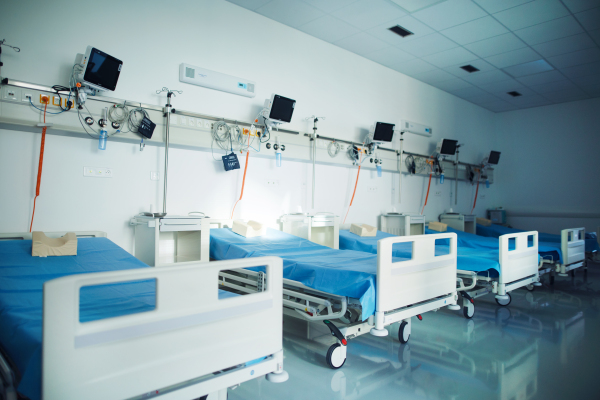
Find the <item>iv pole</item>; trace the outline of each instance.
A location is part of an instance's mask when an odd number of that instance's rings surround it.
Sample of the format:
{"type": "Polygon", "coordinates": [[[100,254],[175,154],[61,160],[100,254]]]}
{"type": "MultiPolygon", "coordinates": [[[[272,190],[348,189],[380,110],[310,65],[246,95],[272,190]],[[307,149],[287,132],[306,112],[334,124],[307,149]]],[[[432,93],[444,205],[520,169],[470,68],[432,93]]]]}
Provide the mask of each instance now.
{"type": "Polygon", "coordinates": [[[401,135],[400,140],[400,144],[399,163],[398,167],[399,177],[399,182],[398,197],[398,201],[401,205],[401,200],[402,180],[402,166],[403,146],[403,137],[404,131],[401,131],[400,134],[401,135]]]}
{"type": "Polygon", "coordinates": [[[314,210],[315,204],[315,193],[316,173],[315,164],[316,160],[317,138],[317,123],[320,118],[324,120],[326,117],[317,117],[313,115],[309,118],[312,118],[314,123],[313,128],[312,143],[313,141],[312,154],[312,162],[313,166],[312,171],[312,210],[314,210]]]}
{"type": "Polygon", "coordinates": [[[164,86],[161,90],[157,90],[156,93],[159,94],[163,92],[167,92],[167,103],[163,111],[166,118],[165,133],[165,155],[164,176],[163,199],[163,208],[162,212],[152,213],[145,213],[145,215],[156,217],[163,217],[167,215],[167,198],[168,176],[168,163],[169,139],[170,115],[173,111],[171,103],[171,97],[175,97],[175,92],[182,94],[182,91],[176,90],[170,90],[164,86]]]}
{"type": "Polygon", "coordinates": [[[460,143],[456,148],[456,153],[455,172],[455,205],[457,205],[457,201],[458,193],[457,195],[458,187],[458,174],[459,154],[459,148],[461,147],[460,143]]]}

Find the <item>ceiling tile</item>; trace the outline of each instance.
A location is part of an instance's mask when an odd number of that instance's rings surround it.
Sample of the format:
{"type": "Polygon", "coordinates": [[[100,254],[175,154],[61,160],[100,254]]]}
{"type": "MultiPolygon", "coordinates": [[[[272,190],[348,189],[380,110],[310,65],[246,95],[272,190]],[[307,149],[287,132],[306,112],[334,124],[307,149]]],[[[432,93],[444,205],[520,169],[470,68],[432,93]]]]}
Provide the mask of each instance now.
{"type": "Polygon", "coordinates": [[[544,60],[538,60],[518,65],[510,66],[502,69],[514,77],[520,77],[548,71],[555,69],[544,60]]]}
{"type": "Polygon", "coordinates": [[[572,66],[593,62],[600,61],[600,47],[588,48],[590,49],[581,50],[570,53],[552,57],[547,58],[547,61],[553,65],[556,68],[560,69],[572,66]]]}
{"type": "Polygon", "coordinates": [[[226,0],[231,3],[236,4],[244,8],[251,10],[255,10],[260,7],[271,1],[272,0],[226,0]]]}
{"type": "Polygon", "coordinates": [[[517,91],[521,92],[526,88],[523,84],[519,82],[514,79],[510,79],[483,85],[478,86],[487,92],[499,95],[503,95],[511,91],[517,91]]]}
{"type": "Polygon", "coordinates": [[[473,96],[461,97],[475,104],[483,106],[484,104],[489,103],[498,102],[499,98],[491,94],[487,93],[483,93],[483,94],[473,96]]]}
{"type": "Polygon", "coordinates": [[[386,43],[363,32],[359,32],[359,33],[335,42],[334,44],[345,49],[360,55],[366,55],[382,49],[388,47],[386,43]]]}
{"type": "Polygon", "coordinates": [[[520,39],[512,33],[508,33],[494,37],[465,45],[464,47],[481,57],[487,57],[499,54],[526,47],[528,46],[520,39]]]}
{"type": "Polygon", "coordinates": [[[595,42],[585,33],[583,33],[544,43],[533,46],[534,49],[540,54],[545,57],[550,57],[589,48],[596,46],[595,42]]]}
{"type": "Polygon", "coordinates": [[[494,0],[473,0],[477,3],[488,12],[492,14],[511,8],[521,5],[525,3],[531,2],[533,0],[500,0],[502,1],[494,0]]]}
{"type": "Polygon", "coordinates": [[[428,7],[434,4],[439,3],[446,0],[390,0],[392,1],[407,11],[411,13],[419,10],[423,8],[428,7]]]}
{"type": "Polygon", "coordinates": [[[585,10],[594,8],[599,6],[598,0],[562,0],[563,2],[572,13],[577,13],[585,10]]]}
{"type": "MultiPolygon", "coordinates": [[[[334,11],[349,5],[358,1],[359,0],[302,0],[305,2],[317,8],[326,13],[330,13],[334,11]]],[[[245,0],[240,0],[243,1],[245,0]]]]}
{"type": "Polygon", "coordinates": [[[583,89],[586,93],[592,97],[600,97],[600,83],[598,84],[587,86],[584,88],[583,89]]]}
{"type": "Polygon", "coordinates": [[[355,34],[361,31],[353,26],[335,18],[330,15],[326,15],[301,26],[298,29],[308,34],[328,42],[334,42],[355,34]]]}
{"type": "Polygon", "coordinates": [[[398,45],[398,47],[418,57],[422,57],[449,49],[458,47],[457,44],[438,33],[434,33],[421,38],[417,38],[411,41],[398,45]]]}
{"type": "Polygon", "coordinates": [[[563,74],[570,78],[578,78],[591,75],[597,75],[600,70],[600,62],[595,62],[567,68],[560,70],[563,74]]]}
{"type": "Polygon", "coordinates": [[[593,30],[600,29],[600,7],[589,10],[574,15],[584,27],[585,29],[590,31],[593,30]]]}
{"type": "Polygon", "coordinates": [[[481,106],[493,112],[504,112],[509,111],[516,110],[519,108],[518,107],[514,105],[502,100],[498,100],[498,101],[485,104],[481,106]]]}
{"type": "Polygon", "coordinates": [[[575,87],[575,88],[568,89],[554,92],[545,93],[543,96],[548,99],[555,102],[560,102],[569,101],[586,98],[590,98],[588,94],[579,88],[575,87]]]}
{"type": "Polygon", "coordinates": [[[296,28],[320,17],[324,15],[323,12],[305,3],[292,0],[274,0],[255,10],[256,12],[274,20],[282,23],[291,27],[296,28]]]}
{"type": "Polygon", "coordinates": [[[333,16],[342,20],[363,30],[366,30],[385,23],[385,22],[395,20],[407,14],[398,7],[385,0],[360,0],[332,13],[333,16]]]}
{"type": "Polygon", "coordinates": [[[486,61],[499,68],[504,68],[513,65],[521,64],[527,62],[536,60],[540,58],[538,54],[530,48],[526,47],[526,48],[519,49],[485,58],[486,61]]]}
{"type": "Polygon", "coordinates": [[[470,86],[472,87],[463,88],[455,90],[450,91],[457,96],[463,98],[468,97],[472,97],[486,94],[488,93],[479,88],[474,86],[470,86]]]}
{"type": "Polygon", "coordinates": [[[508,75],[503,72],[499,70],[492,70],[494,71],[476,73],[472,74],[463,78],[467,81],[476,85],[483,85],[501,81],[511,79],[508,75]]]}
{"type": "Polygon", "coordinates": [[[583,30],[577,21],[572,16],[566,17],[547,22],[527,28],[515,31],[515,34],[530,45],[534,45],[569,36],[584,32],[583,30]]]}
{"type": "Polygon", "coordinates": [[[492,15],[511,30],[517,30],[569,15],[569,11],[562,4],[559,0],[536,0],[492,15]]]}
{"type": "Polygon", "coordinates": [[[436,67],[422,60],[418,59],[415,59],[400,63],[395,66],[390,67],[399,72],[403,73],[407,75],[412,76],[416,74],[428,71],[435,70],[436,67]]]}
{"type": "Polygon", "coordinates": [[[519,81],[528,86],[535,85],[559,81],[568,79],[563,75],[559,71],[553,70],[554,71],[543,72],[538,74],[527,76],[522,77],[517,79],[519,81]]]}
{"type": "Polygon", "coordinates": [[[474,60],[478,59],[478,57],[462,47],[458,47],[453,49],[447,50],[424,57],[422,59],[440,68],[444,68],[453,65],[460,64],[464,64],[474,60]]]}
{"type": "Polygon", "coordinates": [[[480,59],[476,59],[478,60],[473,60],[466,63],[462,63],[447,67],[442,69],[460,78],[462,78],[476,74],[489,71],[496,70],[497,68],[486,62],[480,59]],[[466,64],[471,65],[480,70],[479,71],[470,73],[459,67],[466,65],[466,64]]]}
{"type": "Polygon", "coordinates": [[[479,18],[486,16],[486,12],[469,0],[448,0],[444,2],[411,14],[416,18],[433,28],[439,31],[448,28],[479,18]]]}
{"type": "Polygon", "coordinates": [[[568,80],[562,80],[562,81],[546,83],[545,84],[537,85],[530,86],[531,89],[540,94],[548,93],[557,91],[577,88],[577,86],[572,82],[568,80]]]}
{"type": "Polygon", "coordinates": [[[525,107],[538,106],[543,105],[550,104],[550,101],[544,97],[538,94],[533,93],[533,94],[516,97],[506,96],[511,97],[506,100],[507,101],[518,106],[525,107]]]}
{"type": "Polygon", "coordinates": [[[596,44],[598,44],[600,47],[600,30],[593,30],[595,31],[590,31],[588,32],[591,37],[595,40],[596,44]]]}
{"type": "Polygon", "coordinates": [[[576,84],[583,88],[585,90],[585,86],[600,84],[600,71],[598,71],[598,74],[594,75],[589,75],[580,77],[572,78],[571,80],[576,84]]]}
{"type": "Polygon", "coordinates": [[[439,32],[441,33],[449,38],[462,45],[482,40],[503,34],[508,32],[508,30],[490,16],[471,21],[439,32]]]}
{"type": "Polygon", "coordinates": [[[392,67],[406,61],[410,60],[415,59],[415,57],[397,48],[392,46],[387,47],[368,54],[365,57],[371,60],[388,67],[392,67]]]}
{"type": "Polygon", "coordinates": [[[444,81],[433,84],[433,86],[437,87],[442,90],[450,92],[461,89],[474,86],[469,83],[461,79],[455,78],[454,79],[448,80],[444,80],[444,81]]]}
{"type": "Polygon", "coordinates": [[[420,38],[435,32],[435,31],[419,21],[410,16],[405,16],[378,26],[367,31],[370,34],[394,46],[398,46],[415,39],[420,38]],[[415,34],[406,37],[402,37],[390,31],[389,28],[398,25],[399,25],[415,34]]]}
{"type": "Polygon", "coordinates": [[[454,76],[440,69],[436,69],[430,71],[413,75],[414,78],[426,83],[435,85],[436,82],[441,82],[456,79],[454,76]]]}

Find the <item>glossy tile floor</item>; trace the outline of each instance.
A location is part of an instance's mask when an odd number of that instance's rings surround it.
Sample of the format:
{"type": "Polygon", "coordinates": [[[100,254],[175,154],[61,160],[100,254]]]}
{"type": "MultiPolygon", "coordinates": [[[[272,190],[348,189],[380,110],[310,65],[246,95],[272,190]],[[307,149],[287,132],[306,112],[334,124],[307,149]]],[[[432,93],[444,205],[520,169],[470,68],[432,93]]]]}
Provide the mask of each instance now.
{"type": "Polygon", "coordinates": [[[291,378],[285,383],[275,384],[262,379],[250,381],[229,392],[229,400],[248,399],[500,399],[512,400],[539,399],[600,399],[600,264],[589,263],[587,277],[581,270],[573,277],[556,277],[553,287],[544,279],[544,286],[532,292],[522,289],[513,292],[511,305],[504,307],[498,306],[491,295],[476,299],[474,319],[466,320],[461,313],[446,310],[425,314],[422,323],[414,318],[411,338],[405,346],[397,341],[398,325],[390,327],[390,336],[379,338],[367,334],[349,341],[347,361],[341,369],[333,370],[328,367],[324,356],[330,343],[330,337],[324,324],[310,324],[284,316],[284,337],[285,367],[291,378]]]}

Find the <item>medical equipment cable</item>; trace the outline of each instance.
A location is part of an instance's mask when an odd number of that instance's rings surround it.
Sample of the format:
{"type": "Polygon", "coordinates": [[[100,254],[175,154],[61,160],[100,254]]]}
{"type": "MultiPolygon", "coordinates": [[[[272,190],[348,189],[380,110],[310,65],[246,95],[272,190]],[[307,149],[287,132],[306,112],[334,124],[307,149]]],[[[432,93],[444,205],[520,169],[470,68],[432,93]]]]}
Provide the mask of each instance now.
{"type": "Polygon", "coordinates": [[[429,180],[426,197],[425,200],[421,213],[421,215],[423,215],[425,207],[426,207],[430,190],[431,181],[433,172],[433,164],[430,164],[431,168],[429,176],[429,180]]]}
{"type": "Polygon", "coordinates": [[[476,190],[474,202],[473,207],[471,211],[471,215],[473,214],[476,204],[477,200],[479,184],[480,182],[481,173],[481,169],[480,167],[478,174],[476,190]]]}
{"type": "Polygon", "coordinates": [[[337,156],[340,151],[341,147],[339,143],[338,144],[335,140],[330,142],[327,148],[329,156],[333,158],[337,156]],[[333,148],[334,150],[331,149],[333,148]]]}
{"type": "MultiPolygon", "coordinates": [[[[249,153],[249,148],[246,153],[246,156],[245,165],[242,184],[240,197],[239,198],[234,205],[231,215],[231,219],[233,219],[234,212],[237,205],[240,200],[242,200],[243,196],[246,175],[248,163],[249,153]]],[[[250,133],[249,131],[248,138],[248,147],[250,147],[250,133]]]]}
{"type": "Polygon", "coordinates": [[[362,151],[363,153],[362,147],[359,152],[360,152],[360,161],[358,167],[357,175],[354,189],[350,204],[349,205],[347,212],[344,219],[343,223],[345,223],[347,217],[350,209],[353,203],[357,187],[359,177],[362,164],[362,151]]]}
{"type": "MultiPolygon", "coordinates": [[[[40,189],[42,172],[44,151],[45,147],[45,142],[47,126],[44,125],[42,131],[39,160],[37,180],[36,189],[36,193],[34,198],[34,202],[29,232],[31,232],[35,214],[36,202],[37,198],[40,193],[40,189]]],[[[46,123],[46,109],[49,102],[49,97],[45,104],[44,115],[43,119],[45,125],[46,123]]]]}

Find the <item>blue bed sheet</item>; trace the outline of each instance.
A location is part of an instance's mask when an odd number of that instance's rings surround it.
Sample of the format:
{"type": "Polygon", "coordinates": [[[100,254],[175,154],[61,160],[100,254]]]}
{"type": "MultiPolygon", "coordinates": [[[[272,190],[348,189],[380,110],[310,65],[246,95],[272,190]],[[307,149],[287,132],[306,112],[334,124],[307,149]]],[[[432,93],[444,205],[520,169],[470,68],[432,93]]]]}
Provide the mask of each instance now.
{"type": "MultiPolygon", "coordinates": [[[[364,320],[375,312],[375,300],[377,261],[376,255],[358,251],[344,250],[335,250],[286,233],[269,228],[266,235],[261,237],[247,238],[236,234],[226,227],[222,229],[211,229],[210,252],[211,259],[219,260],[266,256],[277,256],[283,258],[283,277],[292,280],[299,282],[311,288],[333,294],[352,297],[359,299],[362,306],[362,319],[364,320]]],[[[402,261],[408,258],[398,257],[393,261],[402,261]]]]}
{"type": "MultiPolygon", "coordinates": [[[[499,271],[498,250],[479,250],[461,246],[457,246],[457,269],[477,272],[490,277],[499,277],[499,271]]],[[[339,230],[339,243],[340,249],[344,249],[368,252],[368,253],[377,254],[377,242],[382,239],[396,236],[391,234],[379,231],[378,230],[375,237],[361,237],[347,230],[339,230]]],[[[397,243],[393,245],[393,256],[407,258],[411,258],[412,247],[411,243],[397,243]]],[[[449,254],[449,241],[445,240],[436,245],[436,255],[449,254]]],[[[427,233],[440,233],[438,232],[430,231],[427,233]]]]}
{"type": "MultiPolygon", "coordinates": [[[[494,224],[488,227],[477,224],[477,235],[488,237],[498,237],[505,234],[523,232],[523,230],[516,229],[494,224]]],[[[597,236],[595,232],[585,233],[585,252],[593,252],[600,251],[600,246],[597,241],[597,236]]],[[[540,232],[538,235],[539,242],[550,243],[561,243],[561,235],[545,233],[540,232]]]]}
{"type": "MultiPolygon", "coordinates": [[[[20,377],[18,391],[32,400],[41,400],[41,369],[43,285],[46,281],[69,275],[84,273],[145,268],[149,267],[106,238],[78,238],[78,255],[40,258],[31,256],[31,240],[22,240],[0,241],[0,345],[15,366],[20,377]]],[[[155,309],[155,280],[146,280],[133,282],[82,288],[80,300],[80,321],[84,322],[136,313],[155,309]]],[[[223,292],[218,297],[230,297],[231,293],[223,292]]]]}

